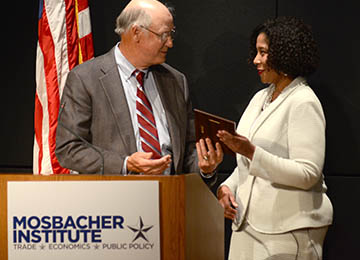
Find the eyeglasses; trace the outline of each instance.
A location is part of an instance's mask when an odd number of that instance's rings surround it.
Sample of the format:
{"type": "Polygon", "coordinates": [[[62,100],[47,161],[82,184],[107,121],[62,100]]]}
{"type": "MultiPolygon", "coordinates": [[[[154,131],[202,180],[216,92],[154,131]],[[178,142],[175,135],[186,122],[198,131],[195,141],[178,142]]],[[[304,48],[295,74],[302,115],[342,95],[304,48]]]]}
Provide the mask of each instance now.
{"type": "Polygon", "coordinates": [[[176,33],[176,32],[175,28],[174,28],[169,31],[165,32],[161,34],[155,32],[141,25],[140,26],[140,27],[154,34],[159,37],[162,42],[165,42],[170,36],[171,40],[174,40],[176,33]]]}

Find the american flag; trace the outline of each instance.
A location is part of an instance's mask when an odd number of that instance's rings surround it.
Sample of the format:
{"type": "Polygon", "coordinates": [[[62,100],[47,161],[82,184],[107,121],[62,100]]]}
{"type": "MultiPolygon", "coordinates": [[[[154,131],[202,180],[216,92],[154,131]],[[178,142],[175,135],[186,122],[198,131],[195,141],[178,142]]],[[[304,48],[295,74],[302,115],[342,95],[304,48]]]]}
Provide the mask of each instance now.
{"type": "Polygon", "coordinates": [[[34,123],[35,133],[33,155],[33,173],[46,175],[62,173],[69,173],[69,170],[61,167],[55,155],[56,136],[56,132],[60,101],[68,72],[77,65],[87,60],[92,58],[94,54],[88,0],[40,0],[39,10],[38,33],[36,68],[36,87],[35,104],[34,123]]]}

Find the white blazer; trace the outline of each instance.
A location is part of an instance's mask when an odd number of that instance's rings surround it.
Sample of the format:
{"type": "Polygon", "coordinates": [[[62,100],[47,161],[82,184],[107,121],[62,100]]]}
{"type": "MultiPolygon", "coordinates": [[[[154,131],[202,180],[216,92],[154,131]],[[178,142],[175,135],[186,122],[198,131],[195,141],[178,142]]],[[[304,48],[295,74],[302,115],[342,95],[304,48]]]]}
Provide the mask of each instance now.
{"type": "Polygon", "coordinates": [[[245,217],[254,230],[265,233],[281,233],[301,228],[326,226],[332,224],[333,209],[330,201],[325,193],[327,189],[324,180],[322,172],[325,154],[325,119],[321,104],[315,94],[302,77],[298,77],[262,112],[263,105],[272,86],[259,91],[252,99],[241,118],[236,132],[249,138],[256,147],[252,162],[237,153],[237,166],[231,175],[220,185],[227,185],[233,193],[239,205],[237,218],[233,223],[233,230],[238,230],[245,217]]]}

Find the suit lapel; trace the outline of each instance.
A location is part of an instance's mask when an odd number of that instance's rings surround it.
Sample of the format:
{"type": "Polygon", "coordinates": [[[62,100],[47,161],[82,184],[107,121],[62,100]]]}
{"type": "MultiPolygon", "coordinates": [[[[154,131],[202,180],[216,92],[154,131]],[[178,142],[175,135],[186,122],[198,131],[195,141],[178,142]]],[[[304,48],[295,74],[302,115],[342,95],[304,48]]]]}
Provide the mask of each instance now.
{"type": "Polygon", "coordinates": [[[137,151],[136,144],[130,113],[127,102],[120,76],[118,70],[115,60],[114,53],[114,49],[113,49],[105,55],[103,63],[101,69],[105,75],[99,78],[100,81],[113,113],[115,120],[114,120],[119,132],[119,136],[121,137],[123,143],[126,148],[125,150],[131,154],[137,151]]]}
{"type": "Polygon", "coordinates": [[[175,169],[177,169],[181,156],[181,143],[184,143],[183,137],[185,135],[181,133],[182,129],[180,126],[180,122],[178,117],[177,108],[177,104],[176,95],[173,91],[177,88],[174,85],[174,81],[172,78],[161,72],[162,67],[154,66],[152,71],[154,76],[155,84],[159,93],[161,101],[163,105],[167,122],[168,123],[169,133],[172,145],[173,159],[175,169]]]}
{"type": "MultiPolygon", "coordinates": [[[[291,82],[276,99],[272,102],[270,104],[264,111],[260,113],[258,117],[255,120],[251,128],[250,127],[249,137],[250,141],[253,138],[257,131],[271,114],[275,112],[279,107],[296,88],[303,79],[304,78],[297,78],[291,82]]],[[[266,93],[261,99],[261,103],[259,107],[260,111],[264,103],[267,97],[266,93]]]]}

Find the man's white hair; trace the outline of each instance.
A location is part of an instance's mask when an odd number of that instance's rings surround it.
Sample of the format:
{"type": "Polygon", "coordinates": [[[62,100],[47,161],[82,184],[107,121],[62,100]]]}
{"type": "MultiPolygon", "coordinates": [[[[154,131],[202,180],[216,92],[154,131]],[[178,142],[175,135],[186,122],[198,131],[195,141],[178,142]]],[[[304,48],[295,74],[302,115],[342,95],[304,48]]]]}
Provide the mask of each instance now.
{"type": "Polygon", "coordinates": [[[134,25],[142,26],[146,27],[146,28],[150,26],[152,21],[150,16],[145,10],[140,8],[135,7],[133,8],[125,8],[116,19],[116,26],[115,31],[119,36],[123,33],[127,31],[134,25]]]}

